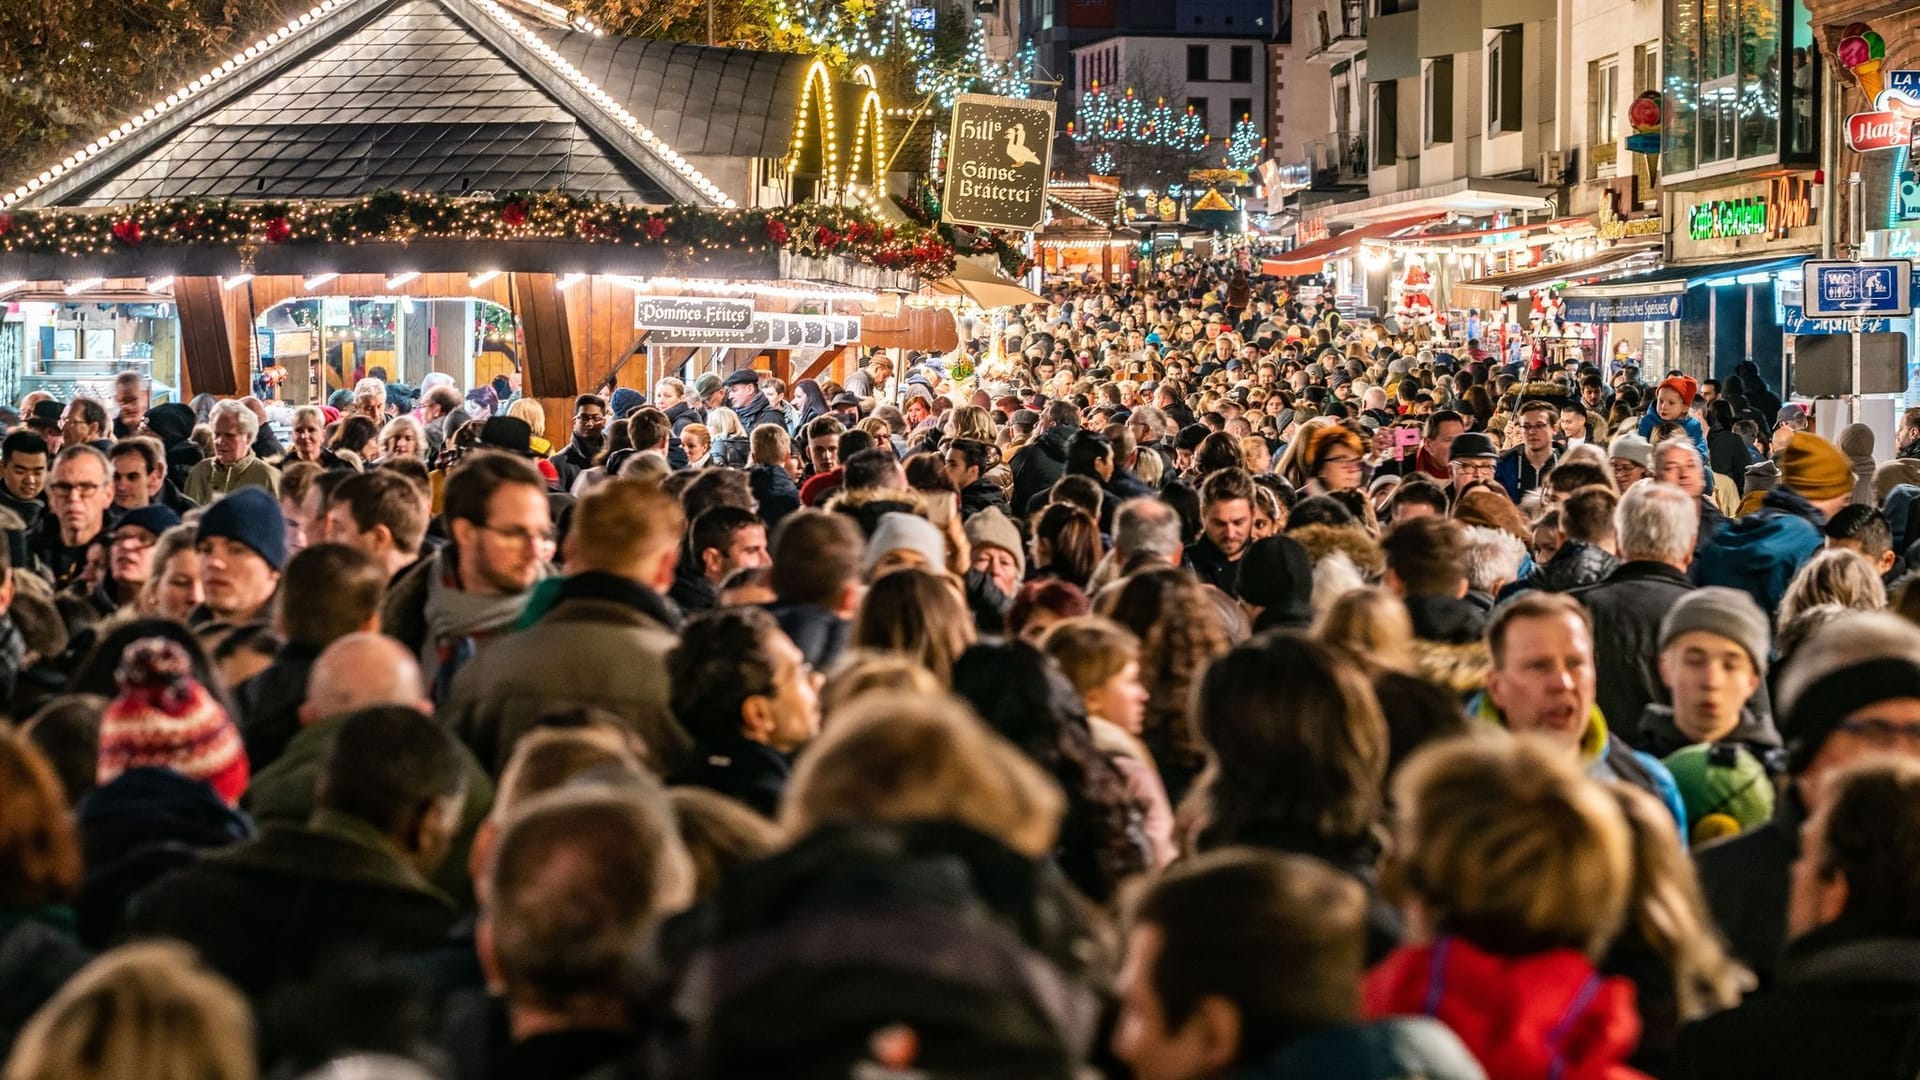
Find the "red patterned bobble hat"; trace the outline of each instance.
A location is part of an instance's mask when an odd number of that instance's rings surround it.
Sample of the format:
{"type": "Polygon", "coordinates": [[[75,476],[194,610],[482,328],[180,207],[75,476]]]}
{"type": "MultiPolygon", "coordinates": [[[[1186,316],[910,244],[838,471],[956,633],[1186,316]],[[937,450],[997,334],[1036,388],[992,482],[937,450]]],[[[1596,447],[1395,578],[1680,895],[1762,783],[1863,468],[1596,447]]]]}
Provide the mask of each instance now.
{"type": "Polygon", "coordinates": [[[139,639],[126,650],[115,675],[121,693],[107,708],[101,720],[97,782],[104,785],[131,768],[159,766],[207,783],[227,804],[236,806],[249,781],[249,764],[239,732],[219,702],[193,677],[191,661],[181,645],[161,637],[139,639]]]}

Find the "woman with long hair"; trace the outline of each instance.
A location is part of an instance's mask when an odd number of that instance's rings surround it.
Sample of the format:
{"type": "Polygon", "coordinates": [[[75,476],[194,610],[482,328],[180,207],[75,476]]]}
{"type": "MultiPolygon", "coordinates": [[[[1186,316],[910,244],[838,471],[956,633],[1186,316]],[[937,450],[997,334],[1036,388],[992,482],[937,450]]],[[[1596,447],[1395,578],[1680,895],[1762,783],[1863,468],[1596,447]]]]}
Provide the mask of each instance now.
{"type": "Polygon", "coordinates": [[[1148,870],[1150,855],[1142,825],[1144,811],[1130,796],[1122,773],[1097,748],[1078,694],[1050,658],[1028,642],[978,643],[961,656],[953,672],[954,693],[973,706],[984,721],[1052,775],[1067,795],[1067,812],[1061,830],[1058,855],[1063,871],[1093,900],[1104,903],[1124,881],[1148,870]]]}
{"type": "Polygon", "coordinates": [[[882,575],[870,585],[855,618],[850,646],[899,654],[921,663],[944,685],[951,684],[954,663],[975,638],[974,621],[952,577],[919,569],[900,569],[882,575]]]}
{"type": "Polygon", "coordinates": [[[1054,577],[1085,590],[1104,554],[1098,523],[1084,509],[1069,503],[1055,503],[1044,509],[1034,527],[1033,548],[1034,577],[1054,577]]]}
{"type": "Polygon", "coordinates": [[[1170,796],[1177,805],[1206,761],[1205,745],[1189,709],[1191,691],[1210,662],[1230,647],[1226,627],[1205,589],[1190,573],[1170,567],[1145,571],[1129,577],[1104,601],[1101,613],[1134,633],[1141,641],[1142,678],[1149,695],[1142,726],[1142,737],[1159,765],[1170,796]]]}

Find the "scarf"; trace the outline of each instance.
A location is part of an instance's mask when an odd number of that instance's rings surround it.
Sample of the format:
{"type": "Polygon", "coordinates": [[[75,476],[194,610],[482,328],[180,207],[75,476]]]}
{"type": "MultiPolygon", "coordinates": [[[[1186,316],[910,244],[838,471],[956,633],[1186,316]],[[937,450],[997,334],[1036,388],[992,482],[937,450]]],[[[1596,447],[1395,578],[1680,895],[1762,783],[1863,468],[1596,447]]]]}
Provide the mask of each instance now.
{"type": "Polygon", "coordinates": [[[457,573],[451,559],[436,556],[436,564],[429,572],[427,597],[424,612],[427,628],[420,660],[435,702],[442,702],[456,672],[473,656],[479,640],[510,627],[526,603],[527,593],[479,594],[462,591],[457,584],[457,573]]]}

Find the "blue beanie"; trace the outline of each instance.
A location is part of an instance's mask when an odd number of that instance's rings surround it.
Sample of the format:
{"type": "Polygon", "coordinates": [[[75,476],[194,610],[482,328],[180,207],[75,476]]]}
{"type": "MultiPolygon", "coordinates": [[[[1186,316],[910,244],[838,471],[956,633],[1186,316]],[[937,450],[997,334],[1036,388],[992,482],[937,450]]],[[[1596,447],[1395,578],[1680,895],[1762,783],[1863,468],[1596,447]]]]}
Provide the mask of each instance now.
{"type": "Polygon", "coordinates": [[[195,536],[196,542],[215,537],[236,542],[253,550],[277,572],[282,569],[287,559],[285,520],[277,500],[265,488],[247,487],[231,493],[213,503],[202,513],[195,536]]]}
{"type": "Polygon", "coordinates": [[[645,397],[639,391],[625,387],[620,387],[613,390],[609,403],[611,411],[616,419],[625,417],[645,403],[645,397]]]}
{"type": "Polygon", "coordinates": [[[177,513],[163,504],[154,503],[146,506],[127,511],[115,522],[115,527],[124,526],[132,526],[144,529],[157,537],[169,529],[180,524],[181,520],[177,513]]]}

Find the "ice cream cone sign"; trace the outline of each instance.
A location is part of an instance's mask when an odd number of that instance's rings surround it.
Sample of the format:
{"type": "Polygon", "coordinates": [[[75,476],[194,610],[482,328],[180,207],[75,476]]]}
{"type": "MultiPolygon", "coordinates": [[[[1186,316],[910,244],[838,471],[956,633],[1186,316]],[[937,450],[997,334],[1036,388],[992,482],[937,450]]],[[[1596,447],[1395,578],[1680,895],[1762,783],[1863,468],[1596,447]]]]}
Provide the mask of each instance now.
{"type": "Polygon", "coordinates": [[[1841,65],[1852,74],[1867,101],[1872,104],[1878,100],[1884,87],[1883,67],[1885,56],[1885,43],[1881,36],[1863,24],[1856,23],[1846,28],[1847,32],[1837,46],[1836,57],[1841,65]]]}

